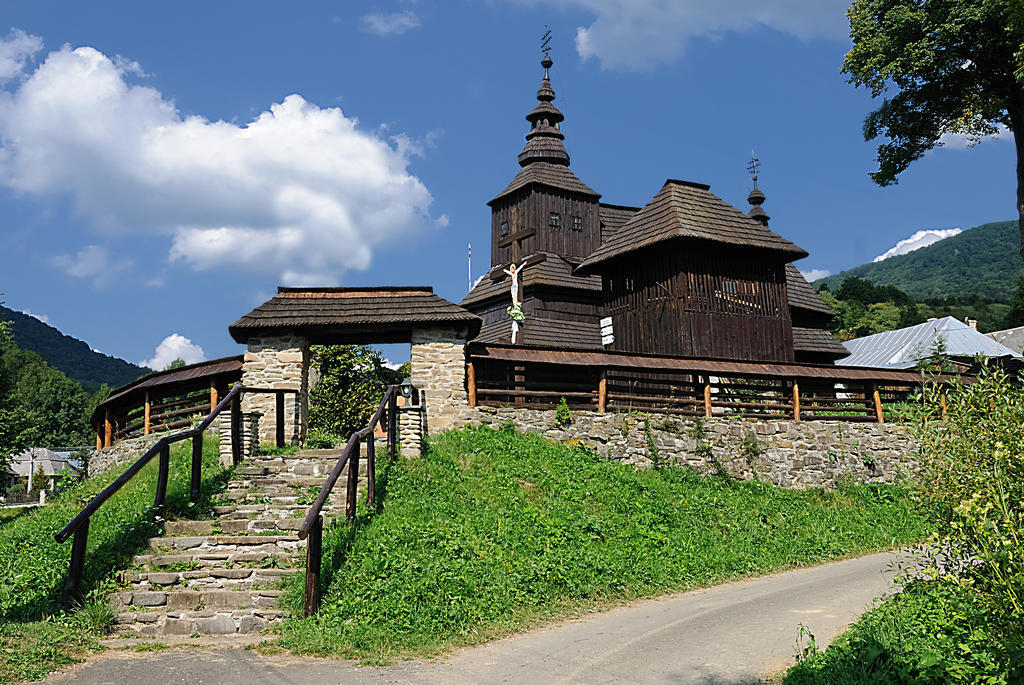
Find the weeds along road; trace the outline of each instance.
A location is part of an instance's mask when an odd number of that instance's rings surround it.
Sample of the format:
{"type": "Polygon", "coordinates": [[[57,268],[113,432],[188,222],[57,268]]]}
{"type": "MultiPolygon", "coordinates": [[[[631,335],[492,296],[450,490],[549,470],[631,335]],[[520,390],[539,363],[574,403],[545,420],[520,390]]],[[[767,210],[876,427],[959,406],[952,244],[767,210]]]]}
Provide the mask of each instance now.
{"type": "Polygon", "coordinates": [[[732,684],[759,682],[763,676],[783,669],[793,662],[802,624],[812,633],[822,648],[880,596],[894,590],[892,564],[899,558],[896,554],[884,553],[734,583],[628,606],[568,623],[461,650],[436,663],[406,662],[383,668],[359,667],[350,662],[290,656],[261,656],[245,649],[176,648],[148,654],[111,650],[82,665],[51,677],[47,683],[162,685],[228,684],[253,685],[288,683],[523,683],[531,685],[554,683],[677,683],[732,684]]]}

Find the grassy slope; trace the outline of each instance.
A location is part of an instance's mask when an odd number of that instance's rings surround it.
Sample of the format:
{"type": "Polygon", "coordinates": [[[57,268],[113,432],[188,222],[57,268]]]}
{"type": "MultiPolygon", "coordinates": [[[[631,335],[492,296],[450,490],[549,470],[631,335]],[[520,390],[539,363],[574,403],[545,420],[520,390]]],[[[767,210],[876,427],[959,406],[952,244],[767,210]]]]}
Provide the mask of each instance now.
{"type": "MultiPolygon", "coordinates": [[[[704,479],[682,469],[643,471],[601,459],[581,448],[572,448],[513,431],[484,429],[452,432],[439,437],[422,459],[398,462],[388,475],[388,497],[382,513],[365,522],[356,536],[345,526],[327,532],[324,548],[336,552],[326,560],[323,608],[317,618],[289,621],[281,643],[295,651],[360,657],[371,661],[440,651],[455,645],[480,642],[552,618],[616,602],[718,583],[724,580],[823,561],[917,540],[925,534],[925,525],[900,489],[882,486],[847,487],[834,492],[784,490],[763,484],[704,479]]],[[[302,579],[296,579],[292,595],[298,609],[302,579]]]]}
{"type": "Polygon", "coordinates": [[[893,285],[917,299],[981,295],[998,302],[1010,303],[1016,287],[1016,281],[1023,273],[1019,256],[1019,238],[1016,221],[984,224],[910,253],[890,258],[881,262],[865,264],[815,282],[815,288],[824,282],[834,291],[838,289],[844,279],[850,276],[859,276],[879,285],[893,285]]]}
{"type": "MultiPolygon", "coordinates": [[[[132,556],[144,550],[147,538],[159,533],[149,511],[155,491],[156,467],[155,460],[96,512],[91,519],[84,582],[88,605],[84,611],[62,612],[62,587],[67,574],[71,542],[57,543],[53,537],[90,499],[124,470],[118,468],[65,490],[48,505],[0,524],[0,683],[39,678],[60,665],[74,662],[86,651],[98,648],[97,639],[110,615],[104,615],[105,593],[114,587],[117,571],[129,567],[132,556]]],[[[169,516],[187,517],[191,511],[201,512],[209,507],[190,507],[188,501],[191,449],[188,441],[172,446],[167,502],[169,516]]],[[[219,441],[215,437],[204,441],[204,497],[223,487],[225,473],[218,464],[219,441]]]]}
{"type": "MultiPolygon", "coordinates": [[[[786,685],[889,685],[893,683],[912,683],[916,685],[944,685],[948,683],[1024,683],[1024,652],[1011,657],[1007,635],[998,635],[989,617],[969,595],[970,590],[958,590],[948,584],[920,581],[909,585],[904,593],[894,596],[866,614],[824,652],[814,652],[789,670],[782,682],[786,685]],[[1016,670],[1012,671],[1008,664],[1016,660],[1016,670]]],[[[1018,626],[1017,649],[1024,648],[1018,626]]]]}

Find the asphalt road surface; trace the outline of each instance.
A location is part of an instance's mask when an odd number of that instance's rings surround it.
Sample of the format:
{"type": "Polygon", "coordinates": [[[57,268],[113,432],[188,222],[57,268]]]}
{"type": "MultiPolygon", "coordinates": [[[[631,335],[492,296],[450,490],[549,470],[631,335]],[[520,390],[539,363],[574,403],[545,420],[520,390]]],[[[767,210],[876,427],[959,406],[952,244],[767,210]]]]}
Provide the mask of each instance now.
{"type": "Polygon", "coordinates": [[[729,685],[760,682],[764,676],[782,670],[793,662],[801,624],[813,633],[820,647],[828,643],[880,596],[894,590],[891,566],[897,555],[884,553],[743,581],[636,604],[476,647],[459,650],[439,662],[406,662],[382,668],[361,667],[346,661],[288,656],[264,656],[239,648],[176,648],[149,654],[112,649],[50,678],[47,683],[162,685],[253,685],[353,683],[524,683],[529,685],[583,683],[688,683],[729,685]]]}

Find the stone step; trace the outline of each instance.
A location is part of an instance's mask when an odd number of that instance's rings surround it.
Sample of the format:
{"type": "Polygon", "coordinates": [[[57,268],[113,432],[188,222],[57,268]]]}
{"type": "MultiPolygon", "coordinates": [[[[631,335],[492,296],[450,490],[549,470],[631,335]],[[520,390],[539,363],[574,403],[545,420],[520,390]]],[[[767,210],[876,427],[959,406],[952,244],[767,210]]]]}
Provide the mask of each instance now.
{"type": "Polygon", "coordinates": [[[276,608],[279,598],[286,593],[282,590],[226,590],[222,589],[204,590],[179,589],[174,591],[156,590],[137,591],[131,590],[116,592],[111,595],[111,606],[115,612],[136,611],[146,612],[158,607],[162,607],[169,611],[177,610],[194,611],[203,609],[226,610],[257,608],[276,608]]]}
{"type": "Polygon", "coordinates": [[[164,607],[156,607],[149,611],[123,611],[117,614],[117,631],[122,634],[144,636],[174,635],[178,636],[252,634],[270,628],[288,616],[288,612],[275,608],[178,610],[171,610],[164,607]]]}
{"type": "Polygon", "coordinates": [[[272,563],[286,567],[297,567],[305,558],[305,549],[290,551],[263,549],[241,549],[228,552],[209,551],[177,553],[162,553],[137,555],[133,557],[133,565],[144,570],[179,570],[183,568],[191,570],[232,567],[239,564],[259,564],[272,563]]]}
{"type": "MultiPolygon", "coordinates": [[[[219,518],[223,517],[235,519],[248,518],[272,518],[276,520],[291,518],[304,519],[311,505],[292,505],[276,506],[264,504],[238,504],[236,505],[225,505],[212,507],[212,513],[219,518]]],[[[325,516],[343,516],[345,512],[345,507],[341,505],[327,505],[321,510],[325,516]]]]}
{"type": "Polygon", "coordinates": [[[183,571],[161,572],[157,571],[129,572],[122,574],[122,578],[132,591],[176,591],[182,588],[193,590],[214,589],[248,590],[257,589],[272,589],[284,579],[299,572],[294,568],[264,568],[235,567],[231,568],[211,568],[183,571]]]}
{"type": "MultiPolygon", "coordinates": [[[[162,525],[164,534],[169,537],[182,536],[193,536],[257,534],[263,536],[269,532],[281,535],[291,535],[300,528],[305,518],[289,517],[287,518],[221,518],[216,520],[194,521],[167,521],[162,525]]],[[[325,517],[325,523],[333,523],[336,517],[330,516],[325,517]]]]}
{"type": "MultiPolygon", "coordinates": [[[[307,493],[295,494],[280,494],[254,493],[237,490],[225,493],[225,499],[233,503],[259,503],[277,506],[304,506],[308,509],[312,504],[315,498],[307,493]]],[[[328,501],[335,506],[344,506],[347,500],[345,488],[335,487],[328,501]]],[[[365,492],[365,486],[359,489],[359,498],[363,497],[365,492]]]]}
{"type": "Polygon", "coordinates": [[[226,555],[227,559],[232,553],[250,551],[268,552],[272,554],[287,553],[296,553],[305,546],[305,541],[293,535],[206,535],[208,536],[172,537],[158,537],[149,539],[148,544],[150,552],[157,554],[176,555],[187,554],[205,556],[213,559],[212,555],[226,555]]]}

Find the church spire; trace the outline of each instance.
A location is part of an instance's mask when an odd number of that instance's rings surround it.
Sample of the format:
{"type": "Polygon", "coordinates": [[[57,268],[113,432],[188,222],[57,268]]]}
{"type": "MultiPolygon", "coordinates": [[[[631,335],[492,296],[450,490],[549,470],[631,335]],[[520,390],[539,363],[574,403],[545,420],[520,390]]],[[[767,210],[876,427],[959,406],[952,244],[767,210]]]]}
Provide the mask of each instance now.
{"type": "Polygon", "coordinates": [[[760,161],[752,151],[752,158],[748,165],[748,171],[751,173],[753,181],[753,188],[748,197],[748,203],[752,206],[747,215],[758,221],[767,227],[769,222],[770,218],[761,205],[765,202],[766,198],[765,194],[759,188],[757,184],[758,180],[760,161]]]}
{"type": "Polygon", "coordinates": [[[518,157],[520,165],[524,167],[535,162],[544,162],[566,166],[570,163],[569,156],[562,143],[564,137],[559,128],[559,124],[564,120],[564,116],[552,103],[556,96],[550,82],[549,70],[554,63],[546,51],[541,63],[544,70],[543,80],[537,93],[538,104],[526,117],[532,126],[526,137],[527,142],[518,157]]]}

